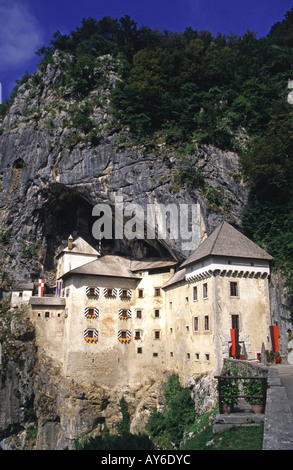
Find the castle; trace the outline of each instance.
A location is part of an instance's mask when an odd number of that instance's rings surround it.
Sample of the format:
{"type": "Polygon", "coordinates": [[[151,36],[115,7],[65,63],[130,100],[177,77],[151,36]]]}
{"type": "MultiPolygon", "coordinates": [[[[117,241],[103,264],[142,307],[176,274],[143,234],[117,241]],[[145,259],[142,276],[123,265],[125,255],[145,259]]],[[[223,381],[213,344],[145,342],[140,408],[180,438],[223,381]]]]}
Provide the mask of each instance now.
{"type": "Polygon", "coordinates": [[[118,386],[137,385],[144,383],[146,377],[154,380],[166,372],[178,373],[184,384],[188,377],[200,374],[211,374],[219,372],[225,357],[242,355],[249,359],[256,359],[263,345],[268,349],[269,333],[271,322],[269,291],[269,281],[271,256],[228,223],[223,221],[206,240],[179,266],[177,260],[156,258],[135,260],[113,254],[103,256],[80,237],[75,240],[69,237],[67,247],[57,254],[57,287],[55,296],[31,295],[29,301],[31,319],[35,325],[39,351],[50,357],[63,371],[64,375],[80,383],[84,381],[114,389],[118,386]]]}

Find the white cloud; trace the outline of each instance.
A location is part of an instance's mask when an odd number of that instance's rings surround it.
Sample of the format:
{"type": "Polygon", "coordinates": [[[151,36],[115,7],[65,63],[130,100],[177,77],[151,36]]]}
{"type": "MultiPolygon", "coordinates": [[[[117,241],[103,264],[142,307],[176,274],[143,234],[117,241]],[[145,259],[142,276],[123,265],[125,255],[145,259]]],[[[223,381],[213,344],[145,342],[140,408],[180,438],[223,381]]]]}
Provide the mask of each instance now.
{"type": "Polygon", "coordinates": [[[0,71],[2,71],[23,66],[35,56],[35,52],[42,44],[42,35],[40,26],[37,20],[29,9],[27,3],[23,0],[0,0],[0,71]]]}

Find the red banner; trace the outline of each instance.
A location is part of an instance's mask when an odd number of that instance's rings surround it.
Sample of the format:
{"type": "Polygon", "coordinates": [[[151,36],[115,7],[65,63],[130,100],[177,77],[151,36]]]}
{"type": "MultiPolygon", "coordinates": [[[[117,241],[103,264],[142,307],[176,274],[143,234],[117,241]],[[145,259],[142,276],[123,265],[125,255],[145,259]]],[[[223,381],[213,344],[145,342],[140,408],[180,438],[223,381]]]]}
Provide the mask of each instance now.
{"type": "Polygon", "coordinates": [[[230,329],[231,341],[232,341],[231,354],[232,357],[236,357],[236,359],[239,355],[239,330],[237,329],[230,329]]]}
{"type": "Polygon", "coordinates": [[[270,332],[272,344],[272,351],[274,352],[278,352],[279,350],[279,330],[278,325],[274,325],[276,326],[270,326],[270,332]]]}

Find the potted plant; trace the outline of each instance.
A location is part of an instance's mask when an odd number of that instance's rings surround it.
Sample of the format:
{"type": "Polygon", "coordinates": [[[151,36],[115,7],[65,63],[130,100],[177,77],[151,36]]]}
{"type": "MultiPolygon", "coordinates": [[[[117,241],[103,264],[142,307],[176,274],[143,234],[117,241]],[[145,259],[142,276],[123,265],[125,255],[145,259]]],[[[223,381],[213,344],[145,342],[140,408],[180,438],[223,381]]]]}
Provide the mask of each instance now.
{"type": "Polygon", "coordinates": [[[222,381],[221,388],[221,392],[222,408],[224,412],[225,413],[229,413],[233,411],[234,405],[238,404],[238,399],[239,389],[238,384],[235,380],[231,379],[226,379],[222,381]]]}
{"type": "Polygon", "coordinates": [[[262,383],[260,379],[249,379],[251,380],[246,380],[243,385],[244,394],[248,396],[244,399],[250,404],[251,404],[253,411],[258,414],[263,412],[264,403],[263,402],[263,392],[262,383]]]}

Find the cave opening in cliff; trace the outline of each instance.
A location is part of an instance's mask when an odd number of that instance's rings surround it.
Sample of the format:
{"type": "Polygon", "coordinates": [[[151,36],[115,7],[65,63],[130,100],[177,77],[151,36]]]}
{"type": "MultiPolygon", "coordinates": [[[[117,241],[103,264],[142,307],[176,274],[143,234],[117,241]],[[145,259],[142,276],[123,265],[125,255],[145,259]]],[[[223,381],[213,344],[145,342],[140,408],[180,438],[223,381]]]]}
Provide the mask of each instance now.
{"type": "MultiPolygon", "coordinates": [[[[95,219],[92,214],[94,205],[75,189],[69,188],[61,184],[54,184],[49,187],[44,196],[46,201],[42,208],[40,215],[40,220],[42,237],[46,245],[46,254],[44,262],[45,269],[54,269],[55,265],[55,256],[58,250],[66,246],[68,236],[72,235],[74,239],[80,236],[98,251],[100,246],[99,241],[93,237],[92,228],[95,219]]],[[[105,239],[103,238],[101,242],[101,255],[116,254],[138,259],[153,257],[170,257],[168,250],[158,240],[151,240],[105,239]]],[[[113,218],[113,227],[116,221],[113,218]]]]}

